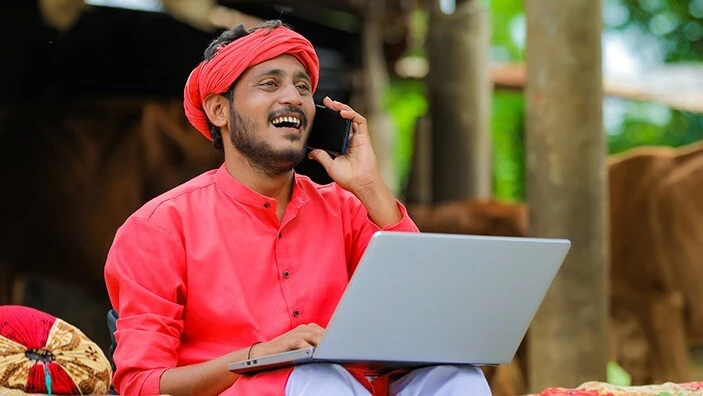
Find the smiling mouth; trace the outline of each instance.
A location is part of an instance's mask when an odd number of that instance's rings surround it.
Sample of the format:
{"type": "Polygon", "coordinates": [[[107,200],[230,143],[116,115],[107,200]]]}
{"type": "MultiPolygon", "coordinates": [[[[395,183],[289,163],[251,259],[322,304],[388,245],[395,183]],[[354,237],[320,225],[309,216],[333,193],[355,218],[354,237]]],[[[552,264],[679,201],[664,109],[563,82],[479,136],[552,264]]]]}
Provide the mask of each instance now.
{"type": "Polygon", "coordinates": [[[300,129],[302,123],[301,119],[296,116],[279,116],[271,120],[272,125],[278,128],[289,128],[300,129]]]}

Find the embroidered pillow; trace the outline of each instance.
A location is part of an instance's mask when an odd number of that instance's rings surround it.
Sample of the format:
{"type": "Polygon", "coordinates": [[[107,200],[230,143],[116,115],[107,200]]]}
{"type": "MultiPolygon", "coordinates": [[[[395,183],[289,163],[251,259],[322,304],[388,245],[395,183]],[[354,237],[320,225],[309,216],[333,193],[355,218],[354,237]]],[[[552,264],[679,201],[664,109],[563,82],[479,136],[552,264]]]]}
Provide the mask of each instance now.
{"type": "Polygon", "coordinates": [[[49,314],[29,307],[8,305],[0,307],[0,387],[20,390],[27,393],[62,394],[108,394],[112,373],[109,361],[99,347],[85,336],[79,329],[49,314]]]}

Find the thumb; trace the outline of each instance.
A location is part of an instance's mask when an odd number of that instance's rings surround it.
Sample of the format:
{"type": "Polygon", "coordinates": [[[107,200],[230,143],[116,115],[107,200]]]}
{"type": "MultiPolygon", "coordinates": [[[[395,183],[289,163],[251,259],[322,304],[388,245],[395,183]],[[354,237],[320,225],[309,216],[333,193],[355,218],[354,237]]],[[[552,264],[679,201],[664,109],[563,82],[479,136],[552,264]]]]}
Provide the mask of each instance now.
{"type": "Polygon", "coordinates": [[[328,167],[332,164],[333,160],[331,156],[325,151],[320,149],[313,149],[308,156],[309,158],[314,160],[321,164],[327,171],[328,167]]]}

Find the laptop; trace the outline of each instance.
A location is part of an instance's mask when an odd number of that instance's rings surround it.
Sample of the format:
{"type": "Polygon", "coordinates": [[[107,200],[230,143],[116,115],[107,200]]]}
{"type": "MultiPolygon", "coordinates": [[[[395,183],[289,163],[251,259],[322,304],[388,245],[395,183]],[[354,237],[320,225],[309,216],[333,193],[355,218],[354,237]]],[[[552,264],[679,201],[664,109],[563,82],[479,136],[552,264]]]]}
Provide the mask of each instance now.
{"type": "Polygon", "coordinates": [[[227,368],[232,372],[245,374],[292,365],[317,362],[333,362],[363,370],[370,375],[398,369],[440,364],[497,365],[511,362],[537,310],[572,244],[567,239],[500,237],[448,234],[394,232],[380,231],[374,234],[329,323],[318,346],[230,363],[227,368]]]}

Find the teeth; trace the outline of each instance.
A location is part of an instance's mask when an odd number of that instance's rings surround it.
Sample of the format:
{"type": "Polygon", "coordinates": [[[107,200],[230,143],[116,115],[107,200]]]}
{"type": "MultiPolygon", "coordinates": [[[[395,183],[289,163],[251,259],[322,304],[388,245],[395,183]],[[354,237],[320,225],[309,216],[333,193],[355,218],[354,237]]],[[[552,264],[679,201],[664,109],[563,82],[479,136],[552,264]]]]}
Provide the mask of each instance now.
{"type": "Polygon", "coordinates": [[[272,124],[276,125],[285,122],[291,123],[293,124],[295,128],[299,128],[301,124],[301,120],[296,117],[288,116],[283,116],[281,117],[276,117],[276,118],[272,120],[272,124]]]}

